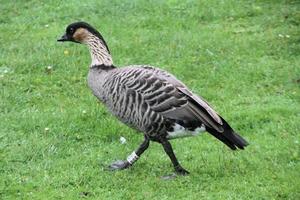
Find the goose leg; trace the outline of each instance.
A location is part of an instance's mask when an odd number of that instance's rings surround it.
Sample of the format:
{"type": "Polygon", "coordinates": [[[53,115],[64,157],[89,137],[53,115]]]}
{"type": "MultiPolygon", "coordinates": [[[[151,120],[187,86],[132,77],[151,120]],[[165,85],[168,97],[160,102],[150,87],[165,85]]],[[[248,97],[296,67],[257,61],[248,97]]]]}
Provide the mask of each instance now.
{"type": "Polygon", "coordinates": [[[149,146],[150,141],[149,137],[145,135],[143,143],[139,146],[137,150],[132,152],[127,158],[126,160],[120,160],[116,161],[109,166],[109,169],[112,170],[120,170],[128,168],[134,164],[134,162],[136,162],[143,153],[149,146]]]}
{"type": "Polygon", "coordinates": [[[161,145],[162,144],[165,151],[171,160],[174,167],[176,173],[180,175],[186,175],[190,173],[182,167],[179,163],[173,151],[172,147],[170,143],[167,139],[164,139],[161,141],[161,145]]]}

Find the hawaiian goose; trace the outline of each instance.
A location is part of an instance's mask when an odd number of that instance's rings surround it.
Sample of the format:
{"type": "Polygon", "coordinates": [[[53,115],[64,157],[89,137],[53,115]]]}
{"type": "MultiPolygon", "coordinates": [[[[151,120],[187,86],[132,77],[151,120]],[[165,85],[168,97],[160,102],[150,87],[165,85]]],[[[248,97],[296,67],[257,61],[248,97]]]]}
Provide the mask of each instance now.
{"type": "Polygon", "coordinates": [[[113,61],[108,47],[100,33],[87,23],[83,22],[75,22],[66,27],[66,32],[59,41],[61,42],[68,41],[85,44],[89,47],[92,60],[88,76],[88,84],[95,96],[108,107],[109,110],[120,120],[124,123],[144,133],[144,140],[140,146],[124,161],[117,161],[110,165],[110,169],[124,169],[130,167],[142,154],[148,148],[150,140],[162,144],[165,151],[170,158],[177,174],[185,175],[189,173],[179,163],[174,153],[169,140],[175,138],[189,136],[193,136],[201,132],[206,131],[224,143],[233,150],[242,149],[249,144],[232,129],[228,123],[219,115],[213,109],[207,102],[200,97],[194,94],[181,82],[169,73],[160,69],[145,65],[134,65],[121,68],[117,68],[113,65],[113,61]]]}

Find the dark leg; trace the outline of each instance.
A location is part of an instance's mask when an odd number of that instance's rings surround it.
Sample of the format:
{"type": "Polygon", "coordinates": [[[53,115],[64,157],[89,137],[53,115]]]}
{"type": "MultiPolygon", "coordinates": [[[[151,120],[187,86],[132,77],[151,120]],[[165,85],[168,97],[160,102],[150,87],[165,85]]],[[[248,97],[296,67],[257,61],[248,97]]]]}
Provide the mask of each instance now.
{"type": "Polygon", "coordinates": [[[186,175],[190,173],[182,167],[181,166],[178,161],[173,151],[172,147],[170,143],[167,139],[163,139],[162,141],[161,139],[161,144],[162,144],[165,151],[171,160],[175,169],[176,173],[180,175],[186,175]]]}
{"type": "Polygon", "coordinates": [[[132,154],[127,157],[127,160],[119,160],[111,164],[109,167],[112,170],[120,170],[125,169],[131,166],[135,162],[137,161],[142,154],[149,146],[150,141],[149,137],[145,135],[143,143],[139,146],[137,150],[132,152],[132,154]]]}

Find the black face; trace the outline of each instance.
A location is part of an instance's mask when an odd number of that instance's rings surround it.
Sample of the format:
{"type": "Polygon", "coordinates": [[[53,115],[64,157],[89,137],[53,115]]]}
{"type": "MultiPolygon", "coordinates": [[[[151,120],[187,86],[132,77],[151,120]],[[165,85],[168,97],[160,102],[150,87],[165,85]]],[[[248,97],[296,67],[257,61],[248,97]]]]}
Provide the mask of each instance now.
{"type": "Polygon", "coordinates": [[[74,40],[73,35],[78,28],[84,28],[88,30],[90,32],[97,36],[98,36],[98,33],[101,36],[92,26],[85,22],[77,22],[70,24],[66,29],[66,33],[59,39],[56,41],[61,42],[70,41],[79,43],[78,42],[74,40]]]}
{"type": "Polygon", "coordinates": [[[85,22],[76,22],[67,26],[66,31],[66,32],[61,38],[56,41],[61,42],[69,41],[78,43],[80,42],[75,41],[73,37],[73,36],[77,29],[82,28],[83,28],[87,30],[91,33],[97,37],[103,42],[109,52],[109,49],[101,34],[94,28],[89,24],[85,22]]]}

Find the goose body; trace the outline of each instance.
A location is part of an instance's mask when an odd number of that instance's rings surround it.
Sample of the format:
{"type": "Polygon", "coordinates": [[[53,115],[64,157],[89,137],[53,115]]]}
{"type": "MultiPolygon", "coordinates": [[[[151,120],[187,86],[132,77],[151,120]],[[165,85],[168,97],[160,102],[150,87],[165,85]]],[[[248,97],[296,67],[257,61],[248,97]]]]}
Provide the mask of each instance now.
{"type": "MultiPolygon", "coordinates": [[[[188,111],[189,107],[189,96],[180,91],[183,90],[188,91],[185,85],[177,80],[176,78],[167,72],[151,66],[136,65],[120,68],[115,68],[107,71],[94,67],[91,68],[88,76],[88,83],[95,96],[104,103],[113,114],[124,123],[141,131],[151,138],[164,137],[171,139],[178,137],[193,136],[200,132],[206,131],[203,123],[194,121],[196,114],[188,111]]],[[[217,114],[211,109],[212,116],[204,116],[212,118],[215,117],[220,123],[221,121],[217,114]]],[[[202,104],[208,106],[203,100],[202,104]]],[[[208,123],[213,120],[207,119],[208,123]]]]}
{"type": "Polygon", "coordinates": [[[178,174],[185,174],[189,173],[178,163],[169,140],[171,139],[189,136],[193,136],[206,131],[221,141],[233,150],[242,149],[249,144],[232,129],[226,121],[203,99],[189,90],[184,84],[171,74],[161,69],[146,65],[135,65],[119,68],[114,66],[108,47],[101,34],[88,24],[84,22],[77,22],[67,26],[66,33],[59,41],[71,41],[86,44],[89,48],[92,60],[88,76],[88,84],[95,96],[122,122],[144,133],[144,141],[137,150],[132,152],[125,161],[117,161],[110,166],[111,169],[123,169],[127,168],[133,164],[149,146],[149,140],[161,143],[173,163],[175,170],[178,174]]]}

